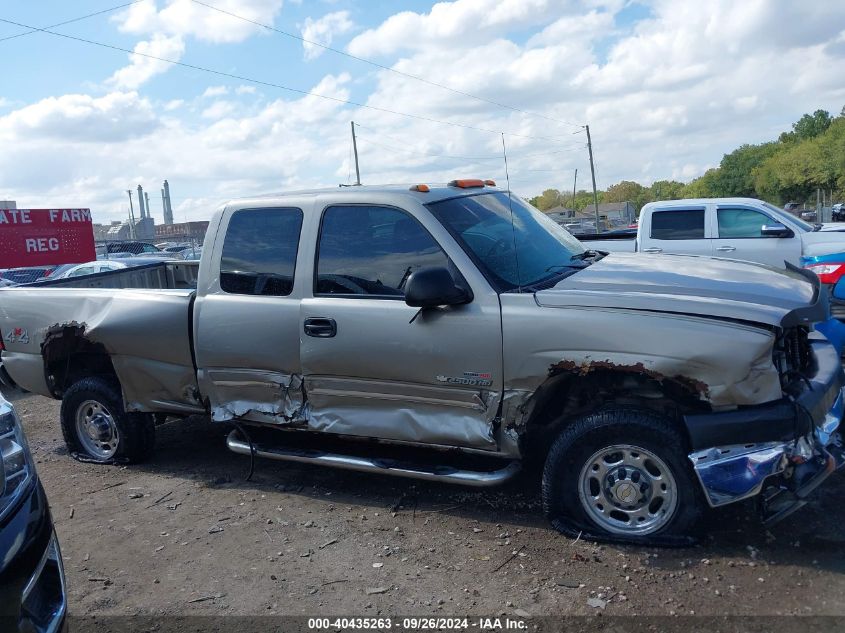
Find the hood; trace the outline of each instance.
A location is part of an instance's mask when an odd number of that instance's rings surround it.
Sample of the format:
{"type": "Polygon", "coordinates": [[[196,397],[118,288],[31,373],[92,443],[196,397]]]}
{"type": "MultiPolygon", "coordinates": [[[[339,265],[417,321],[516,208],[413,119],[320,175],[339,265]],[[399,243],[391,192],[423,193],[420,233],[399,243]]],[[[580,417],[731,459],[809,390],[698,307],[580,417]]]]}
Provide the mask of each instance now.
{"type": "Polygon", "coordinates": [[[658,255],[613,253],[568,277],[551,289],[538,291],[535,296],[539,305],[546,307],[589,307],[627,309],[677,313],[716,318],[735,319],[775,326],[824,320],[828,310],[825,293],[818,293],[818,281],[814,274],[794,268],[784,270],[743,261],[681,255],[658,255]]]}
{"type": "Polygon", "coordinates": [[[821,228],[819,232],[841,232],[845,231],[845,222],[832,222],[830,223],[823,223],[821,228]]]}
{"type": "Polygon", "coordinates": [[[837,253],[845,253],[845,224],[839,223],[835,225],[824,225],[820,231],[804,233],[801,234],[802,250],[802,255],[812,257],[837,253]]]}

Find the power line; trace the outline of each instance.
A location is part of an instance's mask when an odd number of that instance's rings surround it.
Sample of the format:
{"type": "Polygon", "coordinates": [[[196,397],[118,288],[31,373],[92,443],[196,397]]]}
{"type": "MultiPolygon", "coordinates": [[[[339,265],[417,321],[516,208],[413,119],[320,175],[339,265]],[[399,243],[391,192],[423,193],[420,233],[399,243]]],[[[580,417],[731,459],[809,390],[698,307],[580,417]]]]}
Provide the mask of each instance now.
{"type": "MultiPolygon", "coordinates": [[[[367,143],[397,152],[433,158],[441,158],[461,160],[482,161],[501,161],[503,157],[498,155],[480,156],[470,156],[439,154],[435,154],[422,151],[407,147],[404,148],[392,146],[375,141],[366,136],[358,136],[359,140],[363,140],[367,143]]],[[[580,144],[569,148],[550,152],[512,156],[511,159],[519,159],[532,157],[553,155],[583,149],[584,145],[580,144]]],[[[356,122],[356,127],[360,127],[356,122]]],[[[550,171],[559,171],[557,170],[547,170],[550,171]]]]}
{"type": "MultiPolygon", "coordinates": [[[[458,158],[468,160],[499,160],[503,157],[498,154],[483,156],[460,156],[440,154],[428,154],[428,155],[436,157],[458,158]]],[[[407,144],[407,139],[400,139],[386,134],[374,127],[362,125],[356,122],[356,127],[363,129],[370,130],[382,137],[393,141],[401,145],[407,144]]],[[[552,152],[544,152],[528,154],[518,154],[514,156],[510,158],[525,158],[545,156],[561,153],[561,151],[554,151],[552,152]]],[[[577,143],[577,144],[561,146],[569,148],[576,149],[586,148],[586,143],[577,143]]],[[[408,148],[400,150],[405,152],[408,148]]],[[[427,154],[426,152],[418,152],[423,154],[427,154]]],[[[391,148],[398,150],[400,148],[391,148]]],[[[561,150],[564,151],[572,151],[570,150],[561,150]]],[[[374,141],[368,141],[374,143],[374,141]]]]}
{"type": "Polygon", "coordinates": [[[506,132],[423,116],[380,107],[312,92],[283,85],[187,63],[133,50],[80,37],[56,32],[45,28],[39,28],[6,19],[0,17],[0,22],[14,25],[55,36],[125,53],[131,55],[135,55],[159,61],[186,68],[267,87],[271,87],[307,96],[311,96],[343,104],[418,120],[489,133],[498,134],[504,133],[513,137],[557,141],[563,137],[543,137],[506,132]]]}
{"type": "Polygon", "coordinates": [[[539,113],[525,110],[450,87],[401,70],[372,61],[312,40],[307,39],[299,35],[251,19],[203,2],[199,0],[190,0],[194,3],[226,15],[252,24],[274,32],[366,64],[436,87],[467,97],[519,113],[541,118],[564,125],[580,128],[582,125],[562,120],[539,113]]]}
{"type": "MultiPolygon", "coordinates": [[[[80,21],[103,14],[108,13],[142,2],[144,0],[132,0],[132,1],[106,9],[65,21],[44,27],[44,29],[50,29],[80,21]]],[[[17,34],[0,38],[0,42],[2,42],[22,37],[41,30],[42,29],[32,28],[31,29],[17,34]]]]}

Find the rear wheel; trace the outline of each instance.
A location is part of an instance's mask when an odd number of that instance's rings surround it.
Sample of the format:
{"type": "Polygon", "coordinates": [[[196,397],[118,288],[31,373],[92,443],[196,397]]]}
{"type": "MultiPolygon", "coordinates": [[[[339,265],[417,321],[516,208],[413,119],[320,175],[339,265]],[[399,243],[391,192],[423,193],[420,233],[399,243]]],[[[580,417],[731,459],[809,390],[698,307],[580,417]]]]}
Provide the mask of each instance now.
{"type": "Polygon", "coordinates": [[[669,421],[650,411],[627,409],[609,409],[584,416],[565,429],[554,442],[544,467],[542,492],[544,511],[549,518],[580,526],[599,534],[636,538],[660,534],[686,537],[692,532],[702,510],[698,486],[684,450],[685,440],[669,421]]]}
{"type": "Polygon", "coordinates": [[[110,379],[98,377],[81,379],[67,390],[62,399],[61,422],[64,439],[71,454],[89,460],[104,463],[135,463],[143,461],[151,455],[154,447],[154,421],[152,415],[125,412],[119,387],[110,379]]]}

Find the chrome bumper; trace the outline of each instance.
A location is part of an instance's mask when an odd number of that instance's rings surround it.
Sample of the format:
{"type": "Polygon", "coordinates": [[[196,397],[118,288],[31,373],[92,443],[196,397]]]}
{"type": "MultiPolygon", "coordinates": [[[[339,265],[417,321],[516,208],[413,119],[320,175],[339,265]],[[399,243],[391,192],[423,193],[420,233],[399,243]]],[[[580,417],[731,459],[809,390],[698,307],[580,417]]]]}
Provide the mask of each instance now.
{"type": "Polygon", "coordinates": [[[802,499],[811,490],[815,489],[830,472],[845,465],[838,429],[845,411],[845,396],[842,390],[820,425],[815,427],[813,433],[795,442],[775,442],[714,447],[691,453],[689,457],[711,507],[716,507],[740,501],[757,495],[762,491],[767,479],[773,476],[783,474],[793,462],[815,460],[819,468],[812,478],[812,487],[808,490],[809,482],[794,493],[802,499]]]}

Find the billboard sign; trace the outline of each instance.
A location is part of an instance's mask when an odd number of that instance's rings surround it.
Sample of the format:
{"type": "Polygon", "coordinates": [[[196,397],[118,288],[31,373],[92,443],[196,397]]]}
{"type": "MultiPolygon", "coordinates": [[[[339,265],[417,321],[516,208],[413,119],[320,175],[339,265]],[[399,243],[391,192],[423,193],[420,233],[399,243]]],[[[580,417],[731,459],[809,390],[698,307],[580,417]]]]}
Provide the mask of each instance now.
{"type": "Polygon", "coordinates": [[[96,259],[92,221],[89,209],[0,209],[0,268],[12,268],[88,262],[96,259]]]}

